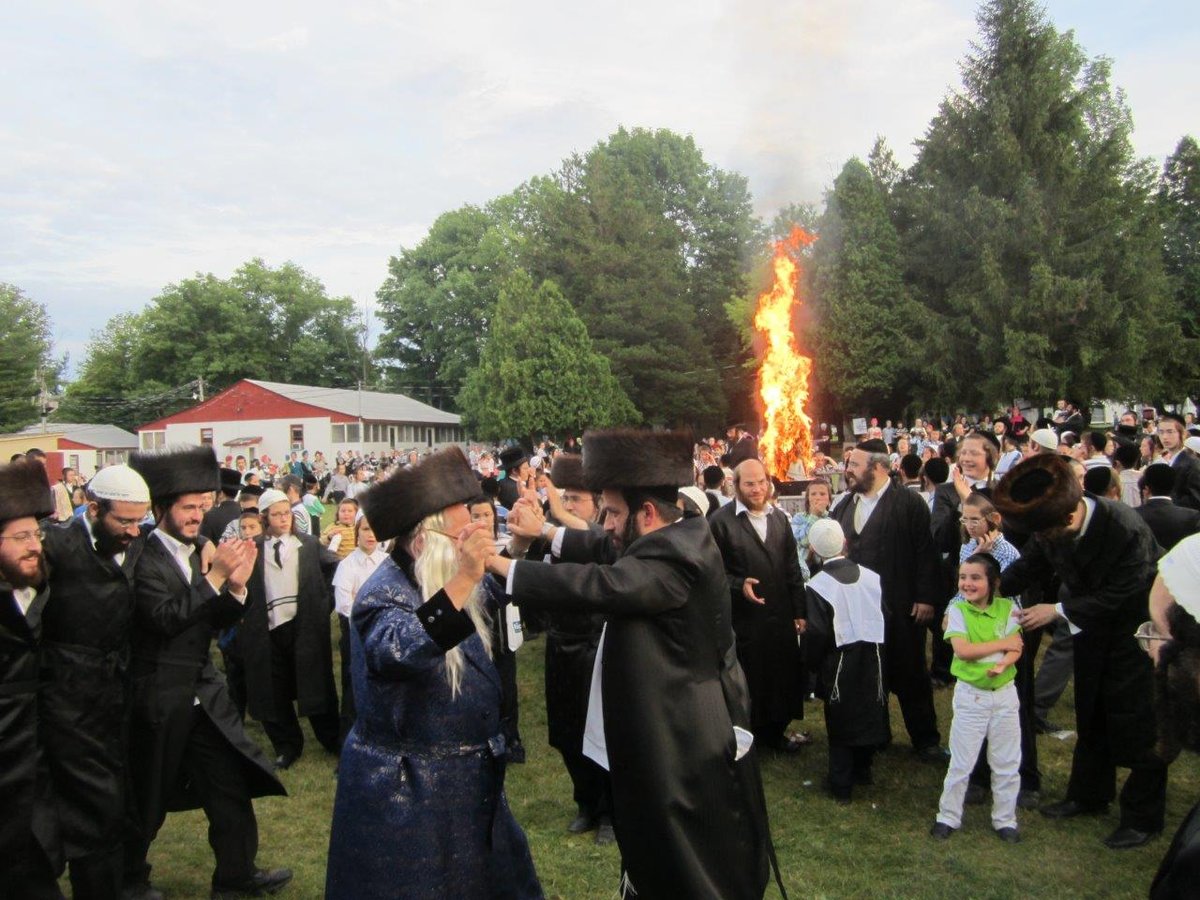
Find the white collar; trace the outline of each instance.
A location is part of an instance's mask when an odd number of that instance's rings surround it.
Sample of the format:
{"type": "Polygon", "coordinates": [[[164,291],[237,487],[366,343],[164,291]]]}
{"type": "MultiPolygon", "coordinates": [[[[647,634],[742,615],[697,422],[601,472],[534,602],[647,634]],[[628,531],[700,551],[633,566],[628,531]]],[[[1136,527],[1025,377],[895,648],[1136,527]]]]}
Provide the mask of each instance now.
{"type": "Polygon", "coordinates": [[[1085,514],[1083,523],[1076,537],[1077,542],[1082,539],[1090,526],[1096,506],[1096,501],[1089,497],[1085,496],[1082,498],[1085,505],[1085,514]]]}
{"type": "Polygon", "coordinates": [[[772,505],[768,502],[761,513],[752,513],[742,502],[739,498],[735,498],[735,516],[745,513],[749,516],[762,517],[769,515],[772,510],[772,505]]]}
{"type": "Polygon", "coordinates": [[[891,478],[884,478],[882,486],[872,495],[861,493],[858,494],[858,501],[867,503],[873,506],[880,499],[890,486],[891,482],[891,478]]]}
{"type": "Polygon", "coordinates": [[[189,558],[196,549],[194,544],[186,543],[178,540],[159,527],[155,529],[155,533],[163,543],[166,548],[174,555],[189,558]]]}

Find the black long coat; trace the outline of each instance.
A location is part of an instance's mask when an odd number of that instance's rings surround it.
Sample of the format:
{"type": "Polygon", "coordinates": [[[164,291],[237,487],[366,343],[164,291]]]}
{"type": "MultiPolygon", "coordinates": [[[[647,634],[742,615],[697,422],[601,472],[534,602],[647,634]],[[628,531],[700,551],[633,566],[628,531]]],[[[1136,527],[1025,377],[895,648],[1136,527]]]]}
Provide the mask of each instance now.
{"type": "Polygon", "coordinates": [[[1173,501],[1179,506],[1200,511],[1200,462],[1186,450],[1180,450],[1171,462],[1176,474],[1176,480],[1172,495],[1173,501]]]}
{"type": "Polygon", "coordinates": [[[728,596],[721,558],[704,518],[694,518],[663,527],[634,541],[613,565],[516,562],[513,602],[535,608],[571,608],[608,614],[602,666],[603,716],[613,789],[614,823],[624,866],[640,898],[761,898],[768,878],[766,818],[755,752],[736,762],[733,725],[748,722],[743,698],[732,689],[742,676],[733,659],[728,596]]]}
{"type": "Polygon", "coordinates": [[[736,515],[737,503],[728,503],[707,519],[723,560],[729,590],[733,628],[736,638],[737,654],[749,685],[752,723],[756,728],[802,718],[805,687],[803,662],[794,621],[805,617],[805,590],[796,543],[786,514],[773,508],[767,516],[767,541],[761,540],[746,515],[736,515]],[[766,601],[761,606],[746,599],[742,589],[747,577],[759,579],[754,593],[766,601]]]}
{"type": "Polygon", "coordinates": [[[200,530],[201,535],[213,543],[219,543],[224,532],[229,523],[239,518],[241,510],[240,503],[235,499],[225,500],[208,511],[203,517],[200,530]]]}
{"type": "Polygon", "coordinates": [[[1164,551],[1168,551],[1184,538],[1200,531],[1200,512],[1179,505],[1167,498],[1149,500],[1134,510],[1147,524],[1154,535],[1157,542],[1164,551]]]}
{"type": "Polygon", "coordinates": [[[921,495],[893,483],[883,494],[860,535],[854,528],[855,494],[849,494],[830,513],[842,526],[848,541],[847,557],[880,575],[885,619],[888,626],[888,680],[892,690],[899,693],[912,686],[913,679],[927,677],[921,667],[911,665],[908,634],[915,626],[911,617],[912,606],[917,602],[936,606],[944,595],[941,579],[939,557],[933,543],[929,508],[921,495]]]}
{"type": "Polygon", "coordinates": [[[57,870],[61,870],[62,852],[48,766],[39,744],[39,684],[41,619],[49,598],[49,592],[43,589],[35,597],[27,613],[23,615],[9,585],[0,581],[0,862],[0,870],[13,866],[18,858],[29,851],[31,835],[42,847],[57,870]]]}
{"type": "MultiPolygon", "coordinates": [[[[806,664],[818,674],[818,692],[824,702],[827,731],[830,743],[850,747],[883,747],[891,742],[885,661],[886,651],[884,645],[858,641],[838,648],[835,639],[833,606],[809,586],[807,592],[806,664]]],[[[822,570],[845,584],[854,584],[858,579],[859,566],[845,558],[827,562],[822,570]]]]}
{"type": "MultiPolygon", "coordinates": [[[[299,541],[299,589],[295,619],[295,674],[298,712],[303,716],[325,713],[338,713],[337,698],[333,675],[330,615],[333,608],[329,578],[340,560],[309,535],[296,534],[299,541]]],[[[248,587],[249,595],[244,617],[237,631],[237,642],[245,662],[248,712],[259,721],[277,721],[280,714],[275,708],[271,662],[270,636],[264,577],[265,538],[257,538],[259,553],[248,587]]]]}
{"type": "Polygon", "coordinates": [[[150,535],[135,570],[136,602],[133,631],[132,706],[130,741],[130,769],[142,827],[152,834],[162,810],[199,809],[201,802],[192,785],[183,780],[178,764],[184,750],[180,743],[190,731],[195,699],[243,760],[252,797],[287,794],[262,750],[247,736],[224,679],[211,662],[210,646],[218,630],[238,622],[244,609],[227,590],[217,594],[199,572],[197,561],[188,580],[158,537],[150,535]]]}
{"type": "Polygon", "coordinates": [[[1086,533],[1077,541],[1072,537],[1054,543],[1038,535],[1029,541],[1020,559],[1010,564],[1002,575],[1001,592],[1010,597],[1031,582],[1045,577],[1050,570],[1056,571],[1070,594],[1062,602],[1067,618],[1082,631],[1074,636],[1075,706],[1080,737],[1106,738],[1115,765],[1139,764],[1155,740],[1152,664],[1133,636],[1139,625],[1148,618],[1148,595],[1156,573],[1156,562],[1161,552],[1151,532],[1136,512],[1123,504],[1089,496],[1097,504],[1086,533]]]}
{"type": "Polygon", "coordinates": [[[86,523],[75,517],[70,522],[47,528],[43,544],[53,599],[42,617],[45,680],[41,697],[43,738],[53,777],[67,858],[86,855],[119,840],[126,800],[129,709],[130,639],[135,602],[134,575],[146,538],[136,538],[126,550],[123,564],[95,552],[86,523]]]}

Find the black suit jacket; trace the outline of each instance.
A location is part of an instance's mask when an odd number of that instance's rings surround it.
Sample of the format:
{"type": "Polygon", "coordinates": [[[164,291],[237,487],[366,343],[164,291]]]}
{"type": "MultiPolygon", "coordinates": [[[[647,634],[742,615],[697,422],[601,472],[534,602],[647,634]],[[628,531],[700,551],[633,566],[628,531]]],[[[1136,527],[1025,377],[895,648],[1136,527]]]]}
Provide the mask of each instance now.
{"type": "Polygon", "coordinates": [[[1170,550],[1182,539],[1200,531],[1200,512],[1178,505],[1168,497],[1149,500],[1135,510],[1149,527],[1159,545],[1165,550],[1170,550]]]}
{"type": "Polygon", "coordinates": [[[233,500],[226,500],[210,509],[203,517],[200,532],[202,536],[214,543],[219,543],[225,529],[230,522],[238,518],[240,514],[240,503],[235,499],[233,500]]]}
{"type": "Polygon", "coordinates": [[[1176,480],[1175,487],[1172,493],[1172,500],[1179,506],[1195,510],[1200,510],[1200,462],[1186,450],[1180,450],[1171,462],[1176,474],[1176,480]]]}

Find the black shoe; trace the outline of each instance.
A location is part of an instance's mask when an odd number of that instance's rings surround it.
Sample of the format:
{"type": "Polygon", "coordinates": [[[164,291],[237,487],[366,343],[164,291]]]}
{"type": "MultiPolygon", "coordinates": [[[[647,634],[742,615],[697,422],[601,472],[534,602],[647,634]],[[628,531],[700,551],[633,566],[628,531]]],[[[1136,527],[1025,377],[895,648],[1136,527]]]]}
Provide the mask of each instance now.
{"type": "Polygon", "coordinates": [[[1029,789],[1020,789],[1018,796],[1017,805],[1019,809],[1030,810],[1037,809],[1041,803],[1041,796],[1040,791],[1029,789]]]}
{"type": "Polygon", "coordinates": [[[982,804],[986,801],[988,792],[986,788],[978,784],[970,783],[965,793],[964,802],[969,805],[978,805],[982,804]]]}
{"type": "Polygon", "coordinates": [[[950,758],[950,753],[948,749],[937,745],[932,745],[925,747],[913,750],[920,761],[944,765],[948,763],[950,758]]]}
{"type": "Polygon", "coordinates": [[[1161,831],[1141,831],[1133,828],[1122,826],[1117,829],[1102,841],[1110,849],[1118,850],[1136,848],[1144,845],[1159,835],[1161,831]]]}
{"type": "Polygon", "coordinates": [[[951,837],[955,830],[953,827],[941,822],[935,822],[929,832],[930,836],[937,840],[946,840],[951,837]]]}
{"type": "Polygon", "coordinates": [[[567,827],[568,834],[580,834],[588,832],[596,828],[597,824],[595,817],[581,809],[580,809],[575,817],[567,827]]]}
{"type": "Polygon", "coordinates": [[[599,823],[594,841],[596,846],[606,846],[615,843],[615,832],[611,823],[608,817],[602,816],[599,821],[599,823]]]}
{"type": "Polygon", "coordinates": [[[277,756],[273,763],[275,771],[281,771],[289,769],[299,759],[299,754],[284,753],[277,756]]]}
{"type": "Polygon", "coordinates": [[[1020,843],[1021,839],[1017,827],[1004,827],[994,830],[1000,840],[1006,843],[1013,844],[1020,843]]]}
{"type": "Polygon", "coordinates": [[[121,900],[164,900],[164,895],[152,886],[148,881],[125,885],[122,889],[121,896],[121,900]]]}
{"type": "Polygon", "coordinates": [[[1052,734],[1064,730],[1060,725],[1051,722],[1045,719],[1037,719],[1035,723],[1035,730],[1037,734],[1052,734]]]}
{"type": "Polygon", "coordinates": [[[290,882],[293,876],[292,870],[284,868],[269,870],[257,869],[250,878],[238,884],[218,886],[214,884],[211,893],[212,900],[231,900],[243,897],[258,897],[275,894],[290,882]]]}
{"type": "Polygon", "coordinates": [[[507,746],[506,759],[508,764],[524,764],[526,761],[526,751],[522,742],[517,741],[507,746]]]}
{"type": "Polygon", "coordinates": [[[1107,804],[1096,806],[1086,806],[1074,800],[1066,799],[1040,808],[1041,815],[1051,819],[1063,819],[1072,818],[1083,815],[1100,815],[1106,812],[1108,808],[1107,804]]]}

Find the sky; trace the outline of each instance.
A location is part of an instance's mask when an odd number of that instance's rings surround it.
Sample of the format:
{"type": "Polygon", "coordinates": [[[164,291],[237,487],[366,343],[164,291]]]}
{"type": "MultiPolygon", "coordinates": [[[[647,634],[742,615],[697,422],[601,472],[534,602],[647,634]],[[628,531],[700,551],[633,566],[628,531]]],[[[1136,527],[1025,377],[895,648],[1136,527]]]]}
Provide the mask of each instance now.
{"type": "MultiPolygon", "coordinates": [[[[389,0],[258,2],[133,0],[81,3],[43,1],[7,5],[0,20],[0,276],[48,307],[58,348],[78,367],[90,336],[114,314],[140,309],[166,285],[205,271],[224,277],[256,255],[274,266],[291,260],[322,280],[330,292],[369,304],[386,275],[388,257],[419,242],[437,215],[467,203],[481,204],[591,148],[621,126],[669,129],[693,136],[710,164],[747,175],[758,213],[768,218],[789,202],[818,202],[848,157],[865,157],[877,135],[885,136],[904,166],[942,98],[959,85],[959,63],[976,33],[975,4],[966,0],[780,0],[614,0],[591,7],[541,0],[476,2],[389,0]]],[[[1046,11],[1058,29],[1071,29],[1089,56],[1108,56],[1134,114],[1136,151],[1160,164],[1185,133],[1200,134],[1200,5],[1191,0],[1049,0],[1046,11]]]]}

